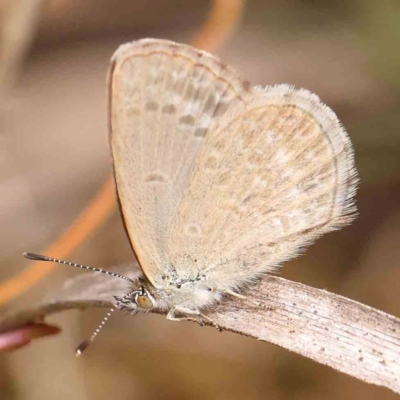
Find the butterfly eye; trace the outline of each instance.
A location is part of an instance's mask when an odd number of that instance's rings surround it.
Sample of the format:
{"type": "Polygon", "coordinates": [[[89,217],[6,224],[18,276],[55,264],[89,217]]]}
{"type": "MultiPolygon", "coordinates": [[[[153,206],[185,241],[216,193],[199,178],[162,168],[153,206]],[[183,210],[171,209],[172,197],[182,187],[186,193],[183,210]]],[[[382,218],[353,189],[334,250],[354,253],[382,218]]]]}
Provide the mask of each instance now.
{"type": "Polygon", "coordinates": [[[151,299],[146,295],[140,295],[137,297],[137,301],[136,301],[139,306],[140,307],[144,309],[149,309],[153,308],[153,303],[151,299]]]}

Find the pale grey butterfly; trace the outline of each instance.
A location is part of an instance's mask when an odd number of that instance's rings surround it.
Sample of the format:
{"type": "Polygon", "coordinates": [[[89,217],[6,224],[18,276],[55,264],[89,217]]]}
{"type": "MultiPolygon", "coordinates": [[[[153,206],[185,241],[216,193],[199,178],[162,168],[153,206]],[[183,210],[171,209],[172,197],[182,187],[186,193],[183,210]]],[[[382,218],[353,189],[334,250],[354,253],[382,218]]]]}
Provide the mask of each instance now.
{"type": "MultiPolygon", "coordinates": [[[[123,45],[114,53],[109,73],[109,115],[110,139],[118,196],[126,229],[143,274],[136,281],[113,273],[109,274],[129,281],[130,291],[116,298],[116,307],[133,314],[153,310],[167,313],[167,319],[175,321],[188,320],[212,323],[203,311],[218,302],[224,294],[243,297],[241,292],[265,274],[274,271],[284,262],[294,257],[324,233],[338,229],[352,221],[355,215],[354,199],[357,177],[351,142],[336,116],[317,96],[306,90],[297,90],[287,85],[253,87],[234,70],[212,55],[189,46],[165,40],[145,39],[123,45]]],[[[101,270],[28,253],[28,258],[59,262],[106,273],[101,270]]],[[[87,346],[86,342],[77,349],[79,354],[87,346]]],[[[100,326],[90,340],[99,332],[100,326]]]]}

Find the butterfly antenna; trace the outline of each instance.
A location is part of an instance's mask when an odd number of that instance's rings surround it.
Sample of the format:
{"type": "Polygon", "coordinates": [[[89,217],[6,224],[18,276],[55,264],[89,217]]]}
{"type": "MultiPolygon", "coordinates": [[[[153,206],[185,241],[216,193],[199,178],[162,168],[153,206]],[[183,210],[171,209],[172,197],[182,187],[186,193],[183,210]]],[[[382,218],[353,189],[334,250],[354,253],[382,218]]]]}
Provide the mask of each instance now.
{"type": "Polygon", "coordinates": [[[25,252],[24,257],[31,260],[53,262],[68,265],[79,268],[102,273],[115,277],[123,279],[129,282],[134,282],[129,278],[124,276],[116,273],[107,271],[102,269],[92,267],[74,263],[46,256],[33,253],[25,252]]]}
{"type": "Polygon", "coordinates": [[[95,339],[98,335],[105,324],[108,320],[111,315],[115,310],[114,308],[111,308],[93,333],[88,340],[83,341],[77,348],[75,351],[75,354],[77,357],[80,356],[95,339]]]}

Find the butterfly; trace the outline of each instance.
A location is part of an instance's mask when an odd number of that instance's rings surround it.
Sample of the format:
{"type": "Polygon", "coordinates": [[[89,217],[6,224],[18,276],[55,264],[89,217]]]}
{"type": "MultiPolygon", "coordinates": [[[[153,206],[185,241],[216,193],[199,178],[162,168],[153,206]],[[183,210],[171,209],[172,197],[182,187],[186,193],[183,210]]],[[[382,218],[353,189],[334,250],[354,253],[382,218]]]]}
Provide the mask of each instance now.
{"type": "Polygon", "coordinates": [[[130,313],[156,311],[165,312],[170,321],[192,320],[212,323],[203,310],[216,304],[225,294],[243,298],[242,291],[267,274],[275,271],[286,261],[296,256],[323,234],[340,228],[353,220],[356,210],[354,199],[358,179],[351,141],[335,114],[313,93],[287,85],[253,87],[234,70],[215,56],[187,45],[159,39],[143,39],[120,46],[112,58],[108,79],[109,134],[117,192],[122,216],[132,247],[143,273],[135,280],[108,273],[129,280],[130,290],[122,296],[115,296],[117,308],[130,313]]]}

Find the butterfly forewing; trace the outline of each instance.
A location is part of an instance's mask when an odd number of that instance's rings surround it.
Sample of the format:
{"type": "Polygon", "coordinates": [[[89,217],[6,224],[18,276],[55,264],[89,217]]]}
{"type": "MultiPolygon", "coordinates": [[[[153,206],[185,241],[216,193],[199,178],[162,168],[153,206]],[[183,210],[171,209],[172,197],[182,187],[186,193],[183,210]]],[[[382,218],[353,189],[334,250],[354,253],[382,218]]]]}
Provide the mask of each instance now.
{"type": "Polygon", "coordinates": [[[190,179],[176,213],[168,245],[171,261],[182,274],[203,274],[209,282],[220,290],[238,287],[262,273],[271,271],[282,262],[295,256],[304,246],[309,244],[322,234],[350,222],[353,216],[353,198],[356,181],[352,148],[348,137],[333,112],[314,95],[304,90],[298,91],[285,85],[254,91],[251,101],[236,105],[210,130],[196,158],[190,179]]]}
{"type": "Polygon", "coordinates": [[[212,125],[217,123],[230,107],[244,102],[244,98],[250,93],[246,82],[241,80],[236,73],[213,56],[190,47],[167,41],[146,39],[121,46],[113,57],[109,80],[110,136],[118,194],[126,227],[139,262],[147,278],[157,287],[161,282],[161,276],[169,272],[170,264],[168,245],[172,220],[189,178],[193,163],[212,125]]]}

